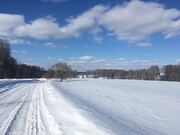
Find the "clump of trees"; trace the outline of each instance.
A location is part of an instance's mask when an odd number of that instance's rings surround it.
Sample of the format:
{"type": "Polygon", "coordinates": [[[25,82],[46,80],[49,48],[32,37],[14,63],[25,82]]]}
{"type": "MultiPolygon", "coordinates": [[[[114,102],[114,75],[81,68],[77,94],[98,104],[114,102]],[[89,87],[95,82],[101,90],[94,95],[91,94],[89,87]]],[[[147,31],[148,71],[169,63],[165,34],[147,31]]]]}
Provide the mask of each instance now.
{"type": "Polygon", "coordinates": [[[100,69],[84,72],[85,73],[79,72],[78,75],[82,75],[88,77],[92,77],[96,78],[101,77],[111,79],[128,79],[145,80],[157,80],[174,81],[180,81],[180,64],[178,65],[167,65],[163,66],[161,70],[160,70],[159,66],[152,66],[149,68],[145,69],[127,70],[123,70],[105,69],[100,69]]]}
{"type": "Polygon", "coordinates": [[[160,77],[160,70],[158,66],[151,66],[150,68],[146,69],[130,70],[122,70],[106,69],[100,69],[86,72],[87,76],[92,75],[94,76],[92,77],[100,77],[112,79],[131,79],[148,80],[158,80],[160,77]]]}
{"type": "Polygon", "coordinates": [[[180,81],[180,64],[178,65],[165,65],[163,69],[163,75],[161,77],[162,80],[171,81],[180,81]]]}
{"type": "Polygon", "coordinates": [[[18,64],[16,60],[16,59],[11,56],[11,51],[9,43],[5,40],[0,39],[0,79],[9,78],[40,78],[45,72],[45,70],[44,69],[37,66],[33,66],[24,64],[18,64]]]}
{"type": "Polygon", "coordinates": [[[60,78],[60,79],[62,83],[63,79],[67,78],[76,77],[75,71],[72,70],[71,66],[66,63],[60,62],[59,63],[52,65],[50,69],[47,71],[46,76],[46,77],[51,78],[60,78]]]}
{"type": "Polygon", "coordinates": [[[11,51],[9,43],[5,40],[0,39],[0,79],[9,78],[39,78],[43,77],[52,78],[60,78],[61,81],[66,78],[76,77],[79,75],[81,75],[89,77],[93,77],[95,78],[100,77],[114,79],[129,79],[150,80],[157,80],[176,81],[180,81],[180,64],[178,65],[166,65],[163,67],[161,72],[160,73],[160,68],[157,66],[150,66],[152,67],[146,69],[128,70],[124,70],[104,69],[99,69],[91,71],[83,72],[79,72],[73,71],[70,65],[61,62],[53,65],[46,71],[46,70],[40,67],[36,66],[29,65],[23,64],[19,64],[16,60],[16,59],[11,56],[11,51]]]}
{"type": "Polygon", "coordinates": [[[12,78],[14,77],[16,73],[15,74],[16,63],[17,63],[15,59],[12,57],[11,56],[10,47],[8,42],[4,40],[1,40],[0,38],[0,78],[12,78]]]}
{"type": "Polygon", "coordinates": [[[29,65],[23,64],[18,64],[16,70],[16,74],[15,78],[41,78],[46,72],[43,68],[36,66],[29,65]]]}
{"type": "Polygon", "coordinates": [[[21,64],[17,63],[16,59],[11,56],[11,51],[9,43],[5,40],[1,40],[0,38],[0,79],[9,78],[39,78],[43,77],[54,78],[60,78],[62,82],[63,80],[64,79],[68,77],[74,77],[76,76],[76,72],[73,71],[70,65],[69,65],[65,63],[58,63],[54,65],[47,71],[44,69],[38,66],[34,66],[25,64],[21,64]]]}

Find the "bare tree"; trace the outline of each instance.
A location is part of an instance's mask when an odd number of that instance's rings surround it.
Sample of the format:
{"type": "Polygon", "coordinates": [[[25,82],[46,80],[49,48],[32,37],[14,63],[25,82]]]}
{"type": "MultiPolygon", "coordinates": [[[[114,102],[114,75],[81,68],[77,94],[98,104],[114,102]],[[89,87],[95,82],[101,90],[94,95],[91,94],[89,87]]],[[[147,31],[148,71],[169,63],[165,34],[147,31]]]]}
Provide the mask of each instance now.
{"type": "Polygon", "coordinates": [[[10,46],[8,42],[5,40],[0,39],[0,78],[13,78],[15,76],[16,66],[16,60],[12,57],[11,56],[10,50],[10,46]]]}
{"type": "Polygon", "coordinates": [[[152,80],[158,80],[160,76],[160,71],[159,66],[152,66],[148,69],[149,73],[149,79],[152,80]]]}
{"type": "Polygon", "coordinates": [[[164,66],[163,70],[164,68],[164,74],[165,75],[161,76],[162,80],[173,81],[180,81],[180,65],[168,65],[164,66]]]}
{"type": "Polygon", "coordinates": [[[65,63],[61,62],[59,63],[58,63],[52,66],[50,69],[51,72],[54,71],[54,73],[53,77],[56,77],[61,79],[61,82],[64,81],[62,80],[68,77],[71,77],[72,73],[72,69],[70,65],[69,65],[65,63]]]}

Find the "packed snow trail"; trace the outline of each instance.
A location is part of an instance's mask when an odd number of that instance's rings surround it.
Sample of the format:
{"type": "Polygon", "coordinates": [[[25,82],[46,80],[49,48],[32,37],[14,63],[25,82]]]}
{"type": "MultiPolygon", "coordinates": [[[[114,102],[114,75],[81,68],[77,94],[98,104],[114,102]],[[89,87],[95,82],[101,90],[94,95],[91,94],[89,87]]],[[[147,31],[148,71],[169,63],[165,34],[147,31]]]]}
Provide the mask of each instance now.
{"type": "Polygon", "coordinates": [[[49,81],[38,81],[28,82],[21,83],[19,82],[10,89],[8,89],[9,82],[7,85],[0,89],[0,91],[4,91],[0,95],[0,135],[97,135],[95,134],[102,135],[107,135],[109,131],[107,132],[103,130],[81,114],[79,109],[75,107],[65,98],[59,93],[59,90],[57,90],[51,85],[49,81]]]}
{"type": "Polygon", "coordinates": [[[179,135],[180,131],[179,127],[180,123],[180,88],[180,83],[166,82],[137,81],[121,80],[116,80],[82,79],[84,80],[77,79],[75,80],[68,80],[62,83],[56,80],[0,80],[0,135],[179,135]]]}

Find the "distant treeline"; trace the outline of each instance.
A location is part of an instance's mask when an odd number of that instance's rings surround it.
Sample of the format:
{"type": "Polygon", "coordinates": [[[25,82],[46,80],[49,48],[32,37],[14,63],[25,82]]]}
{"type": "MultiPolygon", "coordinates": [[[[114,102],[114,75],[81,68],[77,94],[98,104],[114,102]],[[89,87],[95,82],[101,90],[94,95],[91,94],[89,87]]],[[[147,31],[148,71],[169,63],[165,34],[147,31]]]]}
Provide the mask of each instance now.
{"type": "Polygon", "coordinates": [[[100,77],[110,79],[128,79],[145,80],[156,80],[173,81],[180,81],[180,65],[165,65],[161,70],[161,72],[159,66],[151,66],[151,67],[146,69],[128,70],[123,70],[105,69],[100,69],[84,72],[80,72],[79,71],[78,76],[83,77],[89,77],[98,78],[100,77]]]}
{"type": "Polygon", "coordinates": [[[180,65],[166,65],[160,70],[159,66],[151,66],[151,67],[147,69],[129,70],[124,70],[104,69],[100,69],[84,72],[79,72],[73,71],[70,65],[61,62],[53,65],[47,70],[44,69],[38,66],[34,66],[25,64],[19,64],[16,60],[16,59],[11,56],[11,51],[10,46],[8,42],[0,39],[0,79],[9,78],[39,78],[43,77],[48,78],[60,78],[62,82],[64,78],[68,78],[75,77],[89,77],[98,78],[100,77],[112,79],[128,79],[149,80],[157,80],[176,81],[180,81],[180,65]]]}
{"type": "Polygon", "coordinates": [[[180,81],[180,64],[178,65],[167,65],[163,67],[163,75],[161,76],[161,80],[174,81],[180,81]]]}
{"type": "Polygon", "coordinates": [[[7,41],[3,40],[0,39],[0,79],[9,78],[38,78],[42,77],[42,76],[45,72],[45,70],[44,69],[37,66],[33,66],[24,64],[18,64],[16,60],[16,59],[11,56],[11,51],[9,43],[7,41]]]}
{"type": "Polygon", "coordinates": [[[29,65],[25,64],[19,64],[16,60],[16,59],[11,56],[11,51],[9,43],[5,40],[1,40],[0,38],[0,79],[13,78],[39,78],[43,77],[50,78],[60,78],[61,80],[61,82],[64,78],[71,77],[76,77],[76,72],[72,70],[71,66],[65,63],[58,63],[52,66],[50,69],[46,70],[38,66],[29,65]]]}
{"type": "Polygon", "coordinates": [[[160,70],[158,66],[153,66],[148,69],[144,69],[132,70],[121,70],[105,69],[100,69],[92,71],[88,71],[87,74],[92,75],[95,77],[100,77],[114,79],[132,79],[149,80],[155,80],[159,79],[160,75],[160,70]]]}

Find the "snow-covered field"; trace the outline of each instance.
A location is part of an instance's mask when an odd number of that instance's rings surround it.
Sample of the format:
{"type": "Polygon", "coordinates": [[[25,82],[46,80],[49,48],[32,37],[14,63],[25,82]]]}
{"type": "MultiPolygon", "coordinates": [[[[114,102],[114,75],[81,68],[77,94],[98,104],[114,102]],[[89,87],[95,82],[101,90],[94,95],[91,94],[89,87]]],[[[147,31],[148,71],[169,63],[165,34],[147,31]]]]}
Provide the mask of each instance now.
{"type": "Polygon", "coordinates": [[[115,80],[93,79],[75,79],[67,80],[62,83],[56,80],[28,80],[0,80],[0,135],[180,135],[180,83],[176,82],[141,81],[129,80],[115,80]]]}

